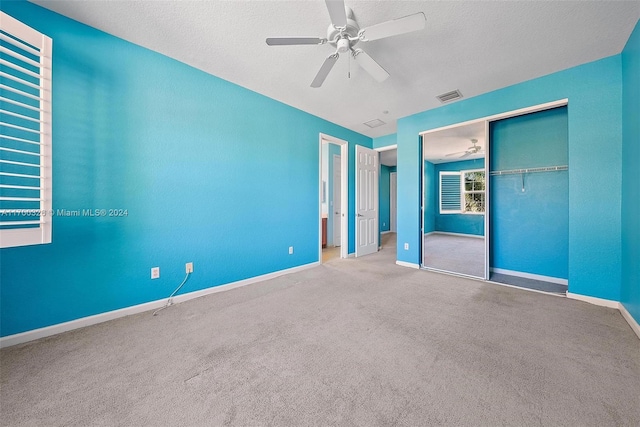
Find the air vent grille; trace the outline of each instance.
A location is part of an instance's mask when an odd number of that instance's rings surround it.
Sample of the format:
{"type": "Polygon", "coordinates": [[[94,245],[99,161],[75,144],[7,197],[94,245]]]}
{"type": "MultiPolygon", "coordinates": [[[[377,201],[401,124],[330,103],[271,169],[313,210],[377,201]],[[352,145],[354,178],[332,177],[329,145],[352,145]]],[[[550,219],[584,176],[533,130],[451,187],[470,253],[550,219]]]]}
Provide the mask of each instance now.
{"type": "Polygon", "coordinates": [[[376,119],[363,123],[367,126],[371,128],[375,128],[381,126],[385,124],[386,123],[379,119],[376,119]]]}
{"type": "Polygon", "coordinates": [[[440,95],[436,97],[443,103],[444,103],[456,100],[462,98],[462,94],[459,90],[455,90],[440,95]]]}

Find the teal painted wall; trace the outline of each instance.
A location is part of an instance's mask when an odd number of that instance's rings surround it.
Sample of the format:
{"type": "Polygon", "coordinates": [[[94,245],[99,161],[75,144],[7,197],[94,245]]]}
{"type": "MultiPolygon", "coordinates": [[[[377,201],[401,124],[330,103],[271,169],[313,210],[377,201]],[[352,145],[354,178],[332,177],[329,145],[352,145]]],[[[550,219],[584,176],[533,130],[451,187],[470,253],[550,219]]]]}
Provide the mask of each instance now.
{"type": "Polygon", "coordinates": [[[397,144],[396,133],[380,137],[374,138],[373,139],[372,144],[372,148],[376,149],[393,145],[397,144]]]}
{"type": "Polygon", "coordinates": [[[419,132],[561,99],[568,98],[569,218],[569,292],[613,300],[620,300],[622,144],[622,79],[620,54],[468,99],[400,119],[397,133],[398,155],[398,260],[419,265],[420,223],[420,166],[421,158],[419,132]],[[409,243],[409,250],[403,250],[404,243],[409,243]]]}
{"type": "MultiPolygon", "coordinates": [[[[568,254],[569,212],[568,171],[556,171],[524,174],[524,188],[522,174],[490,176],[490,267],[566,279],[568,278],[568,254]]],[[[567,134],[567,108],[563,107],[493,122],[490,126],[491,171],[499,171],[564,165],[568,165],[567,134]]]]}
{"type": "Polygon", "coordinates": [[[623,118],[622,179],[622,274],[621,302],[638,323],[640,323],[640,177],[639,173],[640,169],[640,21],[632,33],[622,53],[622,74],[623,80],[622,113],[623,118]]]}
{"type": "Polygon", "coordinates": [[[425,165],[425,186],[430,194],[426,194],[426,198],[430,201],[428,209],[425,209],[425,223],[430,221],[429,217],[433,214],[434,227],[432,231],[484,236],[484,215],[470,214],[440,214],[439,177],[441,171],[457,171],[475,169],[482,169],[486,166],[483,158],[463,161],[435,164],[433,170],[425,165]],[[433,173],[432,177],[426,177],[427,173],[433,173]],[[427,187],[426,182],[432,183],[427,187]]]}
{"type": "Polygon", "coordinates": [[[390,167],[381,164],[379,184],[379,226],[380,232],[390,231],[390,167]]]}
{"type": "MultiPolygon", "coordinates": [[[[349,141],[349,159],[355,159],[355,144],[371,147],[373,140],[143,48],[25,2],[1,2],[2,10],[53,38],[53,209],[128,209],[127,218],[54,217],[52,244],[1,250],[0,335],[5,336],[167,297],[184,277],[184,263],[193,261],[195,272],[180,293],[194,291],[318,261],[319,132],[349,141]],[[150,267],[161,267],[161,279],[150,280],[150,267]],[[288,255],[288,246],[295,246],[294,255],[288,255]]],[[[354,169],[349,169],[349,252],[354,252],[354,169]]]]}

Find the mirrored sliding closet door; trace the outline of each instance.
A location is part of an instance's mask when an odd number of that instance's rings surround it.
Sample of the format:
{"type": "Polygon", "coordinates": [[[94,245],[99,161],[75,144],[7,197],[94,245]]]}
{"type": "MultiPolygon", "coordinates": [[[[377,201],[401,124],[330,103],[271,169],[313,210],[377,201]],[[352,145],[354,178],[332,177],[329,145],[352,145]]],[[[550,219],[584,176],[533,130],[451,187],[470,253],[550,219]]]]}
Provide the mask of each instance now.
{"type": "Polygon", "coordinates": [[[487,202],[486,191],[486,167],[487,135],[486,122],[482,121],[477,123],[453,127],[423,134],[423,204],[422,267],[435,270],[448,272],[481,278],[486,278],[486,264],[485,219],[487,202]]]}

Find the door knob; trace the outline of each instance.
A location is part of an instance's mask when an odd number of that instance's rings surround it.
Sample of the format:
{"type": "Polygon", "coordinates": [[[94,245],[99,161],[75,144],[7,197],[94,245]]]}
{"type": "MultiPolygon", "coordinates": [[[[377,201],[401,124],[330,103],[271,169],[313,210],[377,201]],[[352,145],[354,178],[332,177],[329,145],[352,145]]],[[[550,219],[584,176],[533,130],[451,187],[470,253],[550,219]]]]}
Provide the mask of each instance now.
{"type": "Polygon", "coordinates": [[[362,217],[365,216],[359,213],[357,215],[358,217],[362,217]]]}

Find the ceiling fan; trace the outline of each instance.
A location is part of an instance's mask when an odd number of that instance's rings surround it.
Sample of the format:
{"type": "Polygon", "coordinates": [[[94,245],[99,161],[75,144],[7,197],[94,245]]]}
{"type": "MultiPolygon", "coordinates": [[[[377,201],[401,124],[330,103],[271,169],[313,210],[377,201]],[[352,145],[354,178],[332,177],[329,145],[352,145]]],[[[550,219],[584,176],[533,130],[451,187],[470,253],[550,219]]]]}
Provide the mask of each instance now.
{"type": "Polygon", "coordinates": [[[426,21],[425,15],[421,12],[361,29],[356,21],[352,10],[344,5],[344,0],[325,0],[330,17],[331,23],[328,28],[326,38],[308,37],[285,37],[267,38],[266,43],[270,46],[295,45],[321,45],[327,43],[336,48],[335,53],[330,54],[325,60],[310,86],[316,88],[321,86],[338,59],[340,53],[349,53],[361,67],[380,83],[390,76],[387,71],[383,68],[363,50],[355,47],[360,41],[365,42],[407,33],[423,29],[426,21]]]}
{"type": "Polygon", "coordinates": [[[484,153],[482,147],[477,145],[478,141],[477,139],[471,139],[472,146],[467,149],[468,150],[447,154],[445,157],[455,156],[460,155],[459,158],[464,158],[469,156],[473,154],[482,153],[484,153]]]}

